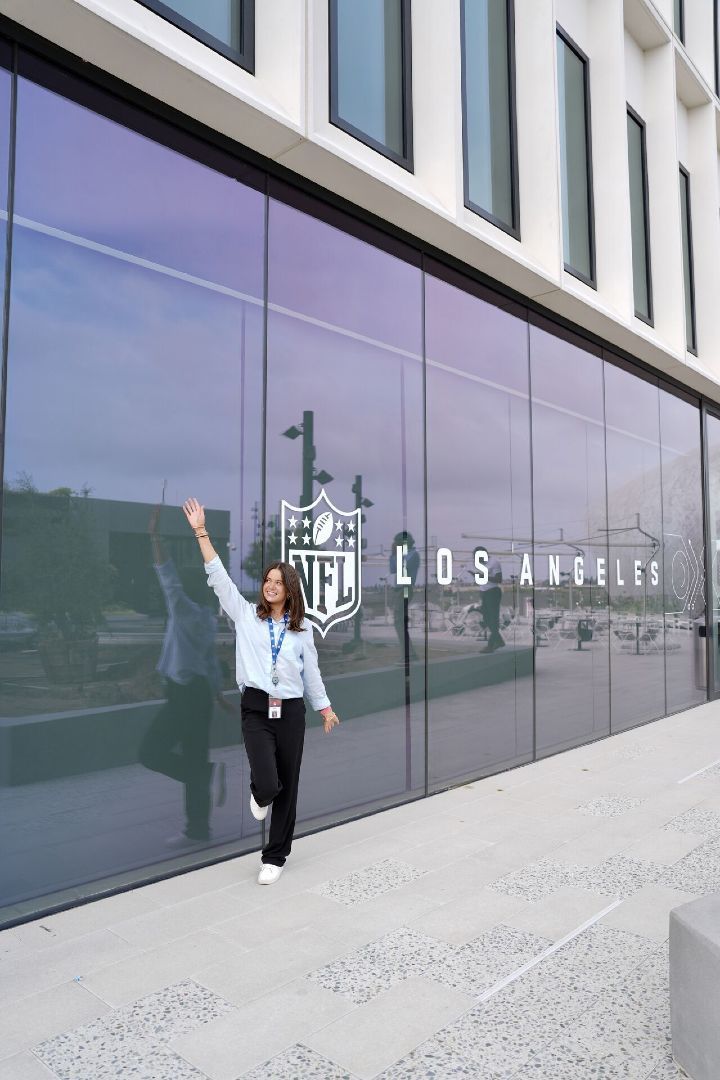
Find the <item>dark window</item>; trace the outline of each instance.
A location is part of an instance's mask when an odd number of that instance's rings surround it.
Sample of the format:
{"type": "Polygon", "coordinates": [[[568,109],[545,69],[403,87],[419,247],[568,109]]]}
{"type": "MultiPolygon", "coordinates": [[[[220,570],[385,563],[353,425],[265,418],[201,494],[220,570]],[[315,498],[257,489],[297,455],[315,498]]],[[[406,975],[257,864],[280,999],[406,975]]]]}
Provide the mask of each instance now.
{"type": "Polygon", "coordinates": [[[254,0],[213,0],[209,3],[204,0],[139,0],[143,4],[207,45],[231,59],[250,72],[254,73],[254,0]]]}
{"type": "Polygon", "coordinates": [[[685,43],[685,15],[684,0],[674,0],[674,30],[681,43],[685,43]]]}
{"type": "Polygon", "coordinates": [[[690,174],[681,165],[680,170],[680,187],[682,242],[685,308],[686,340],[687,350],[693,353],[697,353],[697,345],[694,280],[690,184],[690,174]]]}
{"type": "Polygon", "coordinates": [[[595,285],[593,209],[592,204],[589,73],[589,61],[562,31],[558,29],[558,79],[563,243],[565,269],[588,284],[595,285]]]}
{"type": "Polygon", "coordinates": [[[517,236],[519,227],[514,102],[514,38],[513,0],[462,0],[462,60],[465,190],[465,205],[517,236]]]}
{"type": "Polygon", "coordinates": [[[334,124],[404,167],[412,170],[411,40],[411,0],[330,0],[330,120],[334,124]]]}
{"type": "Polygon", "coordinates": [[[713,32],[714,54],[714,88],[716,96],[720,93],[720,45],[719,38],[720,34],[719,17],[719,5],[718,0],[713,0],[713,32]]]}
{"type": "Polygon", "coordinates": [[[645,125],[638,115],[628,105],[627,116],[627,128],[632,250],[634,304],[636,316],[648,322],[652,322],[652,302],[649,229],[648,196],[645,125]]]}
{"type": "Polygon", "coordinates": [[[707,504],[706,509],[708,544],[709,601],[711,617],[711,627],[710,632],[711,642],[710,655],[711,667],[709,684],[715,697],[720,694],[720,650],[718,646],[720,639],[720,418],[707,412],[705,431],[706,435],[705,444],[707,484],[707,504]]]}

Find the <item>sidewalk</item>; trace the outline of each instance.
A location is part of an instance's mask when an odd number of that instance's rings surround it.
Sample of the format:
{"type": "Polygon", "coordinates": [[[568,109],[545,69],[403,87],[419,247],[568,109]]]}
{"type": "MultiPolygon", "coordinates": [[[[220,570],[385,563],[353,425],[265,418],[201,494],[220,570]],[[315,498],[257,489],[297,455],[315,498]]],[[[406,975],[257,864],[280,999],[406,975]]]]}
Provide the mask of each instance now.
{"type": "Polygon", "coordinates": [[[277,885],[257,886],[258,853],[161,882],[0,933],[0,1080],[237,1080],[446,1078],[580,1080],[591,1077],[666,1080],[683,1075],[671,1060],[667,976],[668,912],[678,904],[720,888],[720,764],[720,703],[712,703],[610,739],[299,840],[277,885]]]}

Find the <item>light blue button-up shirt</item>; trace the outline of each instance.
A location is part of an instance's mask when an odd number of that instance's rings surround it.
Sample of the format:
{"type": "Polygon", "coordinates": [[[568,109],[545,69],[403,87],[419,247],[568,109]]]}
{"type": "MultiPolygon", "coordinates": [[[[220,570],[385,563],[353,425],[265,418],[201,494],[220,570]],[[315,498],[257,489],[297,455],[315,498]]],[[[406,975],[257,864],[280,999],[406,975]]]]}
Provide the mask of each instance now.
{"type": "MultiPolygon", "coordinates": [[[[317,653],[311,624],[304,620],[302,632],[287,631],[277,661],[278,684],[274,687],[271,680],[272,656],[268,623],[257,615],[256,607],[242,596],[227,572],[220,558],[217,556],[205,565],[209,584],[215,592],[223,609],[235,625],[236,639],[236,674],[239,688],[254,687],[282,699],[307,697],[312,708],[318,711],[331,705],[319,670],[317,653]]],[[[275,623],[275,638],[277,643],[283,626],[283,620],[275,623]]]]}

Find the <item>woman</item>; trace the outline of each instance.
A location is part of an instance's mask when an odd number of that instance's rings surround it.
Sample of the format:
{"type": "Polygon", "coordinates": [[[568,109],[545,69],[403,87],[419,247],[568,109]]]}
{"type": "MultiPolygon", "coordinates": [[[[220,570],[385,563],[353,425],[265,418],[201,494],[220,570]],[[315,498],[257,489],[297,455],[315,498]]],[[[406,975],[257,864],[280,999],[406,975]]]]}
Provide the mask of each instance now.
{"type": "Polygon", "coordinates": [[[263,848],[258,884],[271,884],[278,880],[291,847],[296,817],[297,794],[305,731],[304,693],[323,717],[326,734],[340,721],[330,705],[318,667],[317,653],[309,623],[304,619],[304,605],[298,574],[288,563],[273,563],[264,573],[260,600],[256,607],[243,598],[232,581],[212,545],[205,526],[204,507],[191,498],[182,507],[198,541],[210,585],[235,626],[237,682],[242,692],[241,704],[243,737],[251,771],[250,809],[256,820],[264,820],[271,802],[273,806],[268,844],[263,848]]]}

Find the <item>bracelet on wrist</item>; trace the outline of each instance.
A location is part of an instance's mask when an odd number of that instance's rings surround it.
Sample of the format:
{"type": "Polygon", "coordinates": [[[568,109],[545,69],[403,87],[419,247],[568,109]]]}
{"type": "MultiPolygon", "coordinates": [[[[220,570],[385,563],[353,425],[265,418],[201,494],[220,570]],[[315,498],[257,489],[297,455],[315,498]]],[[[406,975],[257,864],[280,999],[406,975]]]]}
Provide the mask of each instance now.
{"type": "Polygon", "coordinates": [[[209,536],[208,531],[205,530],[201,531],[195,531],[195,535],[198,539],[202,538],[206,538],[209,536]]]}

